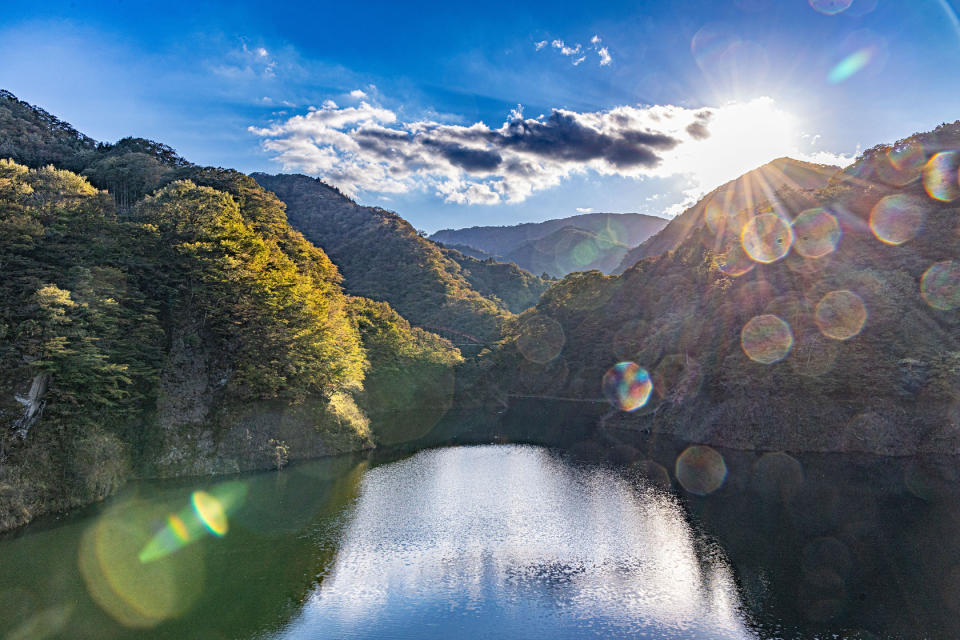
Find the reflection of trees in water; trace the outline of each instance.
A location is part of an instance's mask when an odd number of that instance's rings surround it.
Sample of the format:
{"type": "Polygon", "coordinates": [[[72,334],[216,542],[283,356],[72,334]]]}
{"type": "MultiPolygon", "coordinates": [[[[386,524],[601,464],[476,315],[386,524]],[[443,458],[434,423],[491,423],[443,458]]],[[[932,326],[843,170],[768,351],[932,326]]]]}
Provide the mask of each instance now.
{"type": "MultiPolygon", "coordinates": [[[[190,503],[191,492],[217,483],[193,480],[133,485],[121,496],[73,517],[69,522],[44,530],[44,521],[25,529],[18,538],[5,540],[0,546],[0,635],[22,632],[62,629],[57,637],[84,638],[253,638],[282,627],[298,614],[307,596],[324,578],[324,569],[334,561],[342,512],[355,499],[367,462],[347,456],[294,465],[282,471],[240,476],[236,481],[246,485],[245,504],[230,516],[229,532],[222,538],[207,536],[173,554],[187,554],[202,564],[201,585],[192,585],[191,607],[179,617],[161,622],[150,628],[126,628],[109,617],[91,598],[76,566],[82,537],[103,518],[115,513],[175,514],[190,503]],[[141,505],[133,510],[124,504],[141,505]]],[[[161,521],[125,524],[152,531],[163,525],[161,521]]],[[[149,594],[150,585],[139,587],[140,595],[149,594]]]]}
{"type": "MultiPolygon", "coordinates": [[[[960,508],[957,504],[960,477],[948,460],[920,460],[843,455],[810,455],[766,454],[723,451],[730,470],[726,486],[706,498],[685,494],[686,504],[695,521],[725,549],[741,587],[742,599],[762,636],[775,631],[785,637],[861,632],[849,637],[957,638],[960,633],[960,508]]],[[[671,454],[665,446],[660,460],[667,467],[671,454]]]]}

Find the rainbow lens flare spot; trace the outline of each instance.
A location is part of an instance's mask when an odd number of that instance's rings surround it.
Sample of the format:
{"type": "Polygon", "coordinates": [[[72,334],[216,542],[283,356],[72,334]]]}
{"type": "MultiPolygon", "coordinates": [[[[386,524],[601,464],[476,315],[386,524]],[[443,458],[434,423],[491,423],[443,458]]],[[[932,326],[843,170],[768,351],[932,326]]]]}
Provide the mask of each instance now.
{"type": "Polygon", "coordinates": [[[182,519],[178,515],[171,514],[168,518],[168,525],[178,540],[185,543],[189,541],[190,536],[186,526],[182,519]]]}
{"type": "Polygon", "coordinates": [[[948,260],[936,263],[926,270],[921,279],[921,294],[928,305],[935,309],[947,311],[960,307],[960,262],[948,260]]]}
{"type": "Polygon", "coordinates": [[[794,237],[790,225],[782,218],[773,212],[758,215],[749,220],[744,226],[741,235],[741,243],[744,250],[754,261],[762,263],[771,263],[781,259],[787,255],[793,242],[794,237]]]}
{"type": "Polygon", "coordinates": [[[812,8],[818,12],[827,15],[836,15],[850,8],[853,3],[853,0],[809,0],[809,3],[812,8]]]}
{"type": "Polygon", "coordinates": [[[724,229],[726,221],[726,213],[722,206],[712,200],[707,206],[705,210],[704,217],[706,223],[710,229],[715,234],[720,234],[724,229]]]}
{"type": "Polygon", "coordinates": [[[823,257],[833,252],[841,238],[842,233],[837,218],[824,209],[819,207],[804,211],[793,220],[794,248],[803,257],[815,259],[823,257]]]}
{"type": "Polygon", "coordinates": [[[198,517],[210,532],[219,537],[226,535],[228,528],[228,522],[226,512],[220,501],[212,495],[203,491],[195,491],[191,497],[191,502],[198,517]]]}
{"type": "Polygon", "coordinates": [[[781,360],[789,354],[793,344],[793,337],[790,327],[787,322],[775,315],[766,314],[753,317],[743,328],[741,332],[741,346],[744,352],[750,359],[762,364],[772,364],[781,360]]]}
{"type": "Polygon", "coordinates": [[[837,84],[846,80],[867,66],[876,53],[874,47],[864,47],[847,56],[832,68],[827,77],[828,82],[832,84],[837,84]]]}
{"type": "Polygon", "coordinates": [[[754,268],[755,264],[750,258],[744,250],[740,243],[738,243],[728,248],[725,254],[720,260],[718,266],[721,271],[725,274],[732,277],[738,277],[744,275],[749,272],[754,268]]]}
{"type": "Polygon", "coordinates": [[[921,177],[922,170],[927,161],[926,152],[920,142],[911,140],[901,143],[887,151],[885,159],[881,158],[876,167],[877,174],[883,182],[896,186],[904,186],[921,177]]]}
{"type": "Polygon", "coordinates": [[[134,502],[120,504],[104,513],[83,533],[78,550],[78,565],[88,593],[100,608],[122,625],[139,629],[153,627],[166,620],[178,617],[193,606],[203,592],[205,581],[204,557],[199,547],[188,545],[173,553],[160,548],[165,544],[175,547],[174,534],[164,525],[169,537],[165,543],[154,542],[156,522],[164,522],[164,505],[134,502]],[[155,555],[144,561],[145,549],[154,543],[155,555]]]}
{"type": "Polygon", "coordinates": [[[633,362],[620,362],[609,369],[602,378],[602,390],[604,395],[613,406],[621,410],[631,412],[645,405],[650,397],[653,387],[649,372],[633,362]]]}
{"type": "Polygon", "coordinates": [[[848,290],[838,290],[827,293],[818,303],[815,310],[815,321],[822,334],[835,340],[847,340],[859,334],[864,326],[867,319],[867,310],[861,298],[856,294],[848,290]]]}
{"type": "Polygon", "coordinates": [[[894,194],[882,198],[873,208],[870,215],[870,227],[875,236],[882,242],[891,245],[900,245],[912,239],[918,233],[924,222],[926,204],[921,198],[904,194],[894,194]]]}
{"type": "Polygon", "coordinates": [[[722,486],[727,475],[727,469],[723,456],[713,448],[705,445],[695,445],[689,447],[678,456],[675,467],[675,475],[686,491],[699,495],[704,496],[714,492],[722,486]]]}
{"type": "Polygon", "coordinates": [[[931,198],[945,202],[956,200],[960,195],[960,152],[954,151],[935,153],[923,168],[922,174],[924,189],[931,198]]]}

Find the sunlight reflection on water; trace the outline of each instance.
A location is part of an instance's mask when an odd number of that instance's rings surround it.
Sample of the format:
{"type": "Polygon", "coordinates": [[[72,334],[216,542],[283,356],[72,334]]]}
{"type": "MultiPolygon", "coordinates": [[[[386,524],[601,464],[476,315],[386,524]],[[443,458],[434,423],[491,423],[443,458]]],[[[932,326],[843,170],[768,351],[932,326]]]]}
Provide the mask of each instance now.
{"type": "Polygon", "coordinates": [[[542,448],[500,446],[433,450],[369,471],[329,575],[315,591],[301,613],[278,638],[369,637],[569,637],[751,638],[739,611],[738,595],[730,569],[718,548],[699,540],[672,496],[646,487],[638,488],[608,470],[575,468],[542,448]]]}

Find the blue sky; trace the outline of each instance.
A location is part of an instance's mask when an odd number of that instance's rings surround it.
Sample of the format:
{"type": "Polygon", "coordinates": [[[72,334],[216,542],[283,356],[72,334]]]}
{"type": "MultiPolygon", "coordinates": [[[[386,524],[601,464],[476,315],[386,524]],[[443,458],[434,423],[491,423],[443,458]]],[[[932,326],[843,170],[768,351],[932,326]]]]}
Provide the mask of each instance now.
{"type": "Polygon", "coordinates": [[[390,207],[424,230],[541,220],[588,210],[672,214],[699,194],[753,166],[783,154],[843,163],[862,149],[960,118],[960,33],[953,0],[683,0],[659,3],[635,1],[594,3],[255,3],[188,3],[80,2],[8,3],[0,12],[0,86],[68,121],[95,138],[109,142],[131,134],[167,142],[191,161],[252,171],[299,171],[323,176],[354,194],[363,203],[390,207]],[[686,127],[700,122],[706,129],[696,136],[686,127]]]}

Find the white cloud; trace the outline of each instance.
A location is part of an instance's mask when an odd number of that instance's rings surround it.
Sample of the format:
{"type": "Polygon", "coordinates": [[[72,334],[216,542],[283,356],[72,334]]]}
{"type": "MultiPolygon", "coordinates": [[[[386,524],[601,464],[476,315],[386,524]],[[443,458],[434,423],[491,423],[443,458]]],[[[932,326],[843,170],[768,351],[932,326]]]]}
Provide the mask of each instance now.
{"type": "MultiPolygon", "coordinates": [[[[590,44],[586,47],[579,43],[569,46],[563,39],[555,39],[549,42],[550,46],[563,56],[575,58],[570,62],[574,66],[578,66],[586,60],[586,53],[592,51],[598,54],[600,66],[607,66],[613,61],[610,53],[608,47],[600,47],[601,37],[595,33],[589,40],[590,44]]],[[[539,51],[547,46],[548,40],[543,40],[534,43],[535,49],[539,51]]]]}
{"type": "Polygon", "coordinates": [[[574,47],[570,47],[565,44],[563,40],[556,39],[551,43],[554,48],[559,50],[562,55],[567,56],[577,55],[581,52],[582,48],[581,44],[577,43],[574,47]]]}
{"type": "Polygon", "coordinates": [[[239,49],[233,49],[228,51],[216,61],[207,63],[209,70],[217,75],[230,80],[257,80],[265,78],[273,78],[276,74],[277,62],[271,58],[268,51],[262,47],[250,49],[244,42],[239,49]]]}
{"type": "Polygon", "coordinates": [[[770,97],[696,110],[672,105],[622,106],[602,111],[582,113],[558,108],[546,117],[525,118],[519,105],[498,128],[479,122],[463,125],[427,120],[402,121],[393,110],[363,101],[358,106],[342,107],[333,102],[261,128],[250,127],[250,131],[263,139],[262,147],[284,168],[318,175],[352,195],[362,192],[381,194],[426,190],[449,202],[465,204],[517,203],[574,175],[588,174],[633,178],[687,176],[686,200],[677,209],[722,183],[775,158],[786,155],[819,162],[848,163],[852,157],[821,152],[801,154],[796,118],[778,108],[770,97]]]}
{"type": "Polygon", "coordinates": [[[349,95],[352,98],[359,100],[365,99],[368,97],[367,93],[359,89],[357,89],[350,92],[349,95]]]}
{"type": "Polygon", "coordinates": [[[577,207],[576,210],[579,213],[590,213],[594,210],[593,209],[592,207],[577,207]]]}

